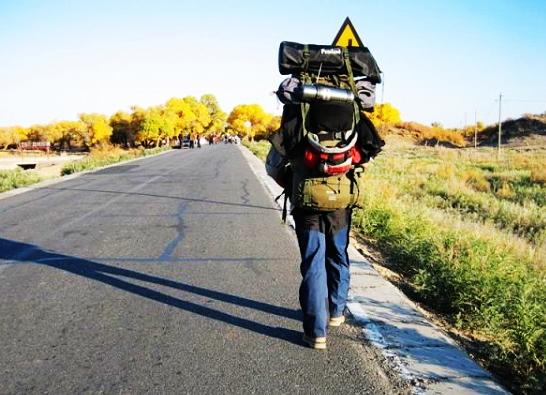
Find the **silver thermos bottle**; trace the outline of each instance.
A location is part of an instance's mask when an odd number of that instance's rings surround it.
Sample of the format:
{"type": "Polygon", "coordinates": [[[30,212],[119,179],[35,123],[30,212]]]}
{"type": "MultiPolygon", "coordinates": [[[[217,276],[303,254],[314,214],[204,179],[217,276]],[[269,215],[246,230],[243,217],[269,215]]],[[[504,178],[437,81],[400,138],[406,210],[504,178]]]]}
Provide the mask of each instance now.
{"type": "Polygon", "coordinates": [[[350,102],[354,101],[354,95],[351,90],[345,89],[322,85],[312,84],[306,84],[301,86],[301,100],[305,102],[313,101],[317,100],[322,101],[327,101],[350,102]]]}

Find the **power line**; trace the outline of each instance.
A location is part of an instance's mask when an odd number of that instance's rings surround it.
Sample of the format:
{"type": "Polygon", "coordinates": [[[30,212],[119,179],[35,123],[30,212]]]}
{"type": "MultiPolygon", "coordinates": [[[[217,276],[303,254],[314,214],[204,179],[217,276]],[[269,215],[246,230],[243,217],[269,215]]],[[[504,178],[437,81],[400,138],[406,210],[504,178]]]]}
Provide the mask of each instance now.
{"type": "Polygon", "coordinates": [[[538,103],[546,103],[546,100],[541,100],[523,99],[507,99],[505,98],[503,99],[506,103],[506,101],[511,102],[521,102],[538,103]]]}

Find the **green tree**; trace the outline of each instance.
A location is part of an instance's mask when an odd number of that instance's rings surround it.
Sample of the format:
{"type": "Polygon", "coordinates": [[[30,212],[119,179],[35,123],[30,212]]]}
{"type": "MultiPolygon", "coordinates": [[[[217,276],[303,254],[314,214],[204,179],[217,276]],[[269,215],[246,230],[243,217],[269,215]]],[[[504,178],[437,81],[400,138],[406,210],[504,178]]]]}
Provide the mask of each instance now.
{"type": "Polygon", "coordinates": [[[136,138],[138,142],[142,144],[146,149],[154,145],[158,146],[161,138],[161,131],[163,120],[160,108],[156,107],[148,108],[144,113],[141,125],[141,127],[137,133],[136,138]]]}
{"type": "Polygon", "coordinates": [[[201,97],[200,102],[207,108],[210,119],[210,122],[205,127],[205,134],[220,134],[224,132],[226,124],[227,117],[226,113],[222,111],[215,96],[211,94],[206,94],[201,97]]]}
{"type": "Polygon", "coordinates": [[[164,139],[168,144],[172,138],[178,136],[178,131],[177,126],[179,119],[176,113],[172,110],[163,106],[156,106],[143,111],[139,129],[136,134],[136,140],[145,147],[159,146],[164,139]]]}

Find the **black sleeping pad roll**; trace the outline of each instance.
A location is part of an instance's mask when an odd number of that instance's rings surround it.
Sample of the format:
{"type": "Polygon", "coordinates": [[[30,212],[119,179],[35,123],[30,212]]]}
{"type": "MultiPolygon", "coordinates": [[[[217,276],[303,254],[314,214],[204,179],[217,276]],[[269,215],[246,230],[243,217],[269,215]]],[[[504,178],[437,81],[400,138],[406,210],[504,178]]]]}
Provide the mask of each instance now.
{"type": "MultiPolygon", "coordinates": [[[[344,68],[343,56],[341,49],[333,47],[309,44],[309,71],[317,73],[322,62],[321,74],[328,74],[337,73],[344,68]]],[[[281,74],[285,75],[297,73],[303,70],[304,64],[304,44],[283,41],[280,45],[279,54],[279,69],[281,74]]]]}
{"type": "Polygon", "coordinates": [[[352,129],[353,125],[354,108],[352,103],[326,102],[314,102],[310,104],[306,122],[306,127],[309,132],[316,133],[321,131],[336,132],[344,132],[352,129]]]}
{"type": "Polygon", "coordinates": [[[297,153],[296,151],[302,139],[302,132],[301,134],[302,125],[301,108],[299,104],[284,104],[283,111],[281,119],[280,130],[282,134],[282,150],[278,149],[280,152],[284,151],[286,157],[293,158],[297,153]]]}
{"type": "Polygon", "coordinates": [[[363,114],[362,114],[359,122],[356,127],[358,135],[357,145],[361,150],[365,157],[365,162],[367,162],[372,158],[373,158],[381,152],[382,148],[385,144],[384,140],[380,136],[375,127],[369,118],[363,114]]]}
{"type": "MultiPolygon", "coordinates": [[[[343,59],[343,52],[341,47],[311,44],[307,45],[309,52],[308,60],[306,66],[304,51],[306,45],[293,42],[284,41],[280,43],[278,65],[281,75],[297,74],[303,71],[307,71],[316,74],[320,71],[321,75],[342,74],[348,74],[343,59]]],[[[349,47],[349,56],[354,77],[367,77],[368,80],[374,83],[381,83],[380,70],[376,62],[368,48],[353,47],[349,47]]]]}

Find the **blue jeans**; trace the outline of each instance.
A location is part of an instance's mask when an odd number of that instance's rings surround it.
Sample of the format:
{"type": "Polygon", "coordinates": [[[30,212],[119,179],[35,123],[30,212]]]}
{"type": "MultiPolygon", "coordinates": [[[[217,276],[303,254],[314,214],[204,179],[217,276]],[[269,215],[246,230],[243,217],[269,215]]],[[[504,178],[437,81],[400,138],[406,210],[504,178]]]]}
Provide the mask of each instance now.
{"type": "Polygon", "coordinates": [[[296,209],[293,213],[296,225],[296,231],[302,260],[300,268],[302,276],[302,281],[299,292],[299,297],[303,315],[303,323],[304,333],[309,336],[316,337],[326,336],[327,330],[328,316],[337,317],[342,316],[346,306],[350,280],[349,261],[347,250],[349,239],[351,209],[342,209],[327,213],[307,212],[296,209]]]}

